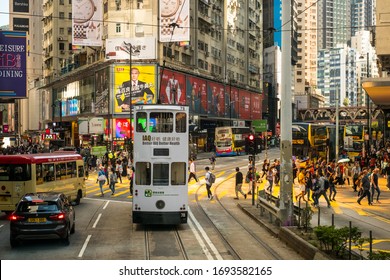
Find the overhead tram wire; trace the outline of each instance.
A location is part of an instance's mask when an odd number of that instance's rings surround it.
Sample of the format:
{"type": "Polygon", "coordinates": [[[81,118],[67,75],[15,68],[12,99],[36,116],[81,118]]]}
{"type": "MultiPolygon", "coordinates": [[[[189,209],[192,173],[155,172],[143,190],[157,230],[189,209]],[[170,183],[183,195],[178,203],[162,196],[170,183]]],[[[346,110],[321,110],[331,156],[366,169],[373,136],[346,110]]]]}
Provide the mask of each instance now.
{"type": "MultiPolygon", "coordinates": [[[[331,30],[338,29],[356,29],[363,28],[363,27],[372,29],[379,28],[384,27],[382,28],[390,27],[390,24],[386,25],[377,26],[375,25],[366,26],[368,25],[360,26],[346,26],[327,28],[329,27],[319,28],[311,28],[301,29],[302,31],[309,30],[320,30],[333,29],[331,30]]],[[[123,21],[99,20],[95,20],[96,22],[103,23],[120,23],[140,26],[153,27],[160,27],[160,24],[154,25],[156,24],[135,23],[131,23],[123,21]]],[[[284,25],[273,31],[276,32],[289,32],[292,30],[283,30],[281,29],[284,25]]],[[[68,21],[73,19],[65,18],[61,18],[57,16],[51,16],[52,18],[56,18],[61,20],[64,21],[68,21]]],[[[11,15],[18,15],[18,13],[4,12],[0,12],[0,14],[11,15]]],[[[317,1],[300,13],[297,15],[300,15],[305,11],[319,2],[320,0],[317,1]]],[[[41,15],[30,15],[28,16],[35,17],[45,18],[45,16],[41,15]]],[[[254,31],[256,30],[254,29],[240,29],[245,32],[254,31]]],[[[200,30],[200,28],[189,27],[189,29],[195,29],[200,30]]],[[[225,28],[220,28],[217,30],[225,30],[225,28]]],[[[267,30],[263,30],[263,32],[265,31],[267,30]]],[[[183,0],[186,1],[188,0],[183,0]]]]}

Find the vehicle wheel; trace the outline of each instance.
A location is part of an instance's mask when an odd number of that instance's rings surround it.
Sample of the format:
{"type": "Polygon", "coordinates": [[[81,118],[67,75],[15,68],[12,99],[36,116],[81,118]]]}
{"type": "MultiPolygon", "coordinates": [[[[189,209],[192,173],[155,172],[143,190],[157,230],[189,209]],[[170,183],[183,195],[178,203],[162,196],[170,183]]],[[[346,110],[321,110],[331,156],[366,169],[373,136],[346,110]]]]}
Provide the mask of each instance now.
{"type": "Polygon", "coordinates": [[[18,246],[19,245],[19,241],[15,240],[17,239],[10,238],[10,244],[12,248],[14,248],[18,246]]]}
{"type": "Polygon", "coordinates": [[[75,199],[75,204],[78,205],[80,204],[82,193],[81,195],[81,191],[78,191],[76,201],[75,199]]]}
{"type": "Polygon", "coordinates": [[[73,223],[72,227],[70,231],[70,234],[74,234],[75,232],[75,221],[73,221],[73,223]]]}
{"type": "Polygon", "coordinates": [[[70,233],[71,231],[69,225],[68,226],[67,230],[66,235],[63,239],[63,242],[65,246],[69,246],[70,244],[70,233]]]}

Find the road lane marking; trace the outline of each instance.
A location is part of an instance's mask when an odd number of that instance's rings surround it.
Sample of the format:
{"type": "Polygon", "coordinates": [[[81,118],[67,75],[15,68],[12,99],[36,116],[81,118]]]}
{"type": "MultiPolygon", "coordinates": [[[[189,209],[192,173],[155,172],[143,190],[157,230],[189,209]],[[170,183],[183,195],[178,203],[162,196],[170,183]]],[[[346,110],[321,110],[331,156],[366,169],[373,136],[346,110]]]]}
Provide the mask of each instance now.
{"type": "MultiPolygon", "coordinates": [[[[215,246],[210,239],[202,227],[196,219],[190,209],[191,208],[188,208],[188,212],[191,219],[194,222],[197,229],[201,234],[203,238],[209,246],[213,252],[217,260],[223,260],[222,256],[219,253],[215,246]]],[[[203,246],[202,248],[204,248],[203,246]]]]}
{"type": "Polygon", "coordinates": [[[208,260],[214,260],[214,259],[210,252],[207,248],[207,247],[200,236],[199,235],[199,234],[191,220],[190,218],[188,221],[188,224],[190,228],[201,247],[208,260]]]}
{"type": "Polygon", "coordinates": [[[100,213],[97,218],[95,222],[92,227],[92,228],[96,228],[96,226],[101,217],[102,214],[100,213]]]}
{"type": "Polygon", "coordinates": [[[79,253],[78,257],[81,258],[83,255],[85,251],[91,237],[91,235],[88,235],[84,243],[82,248],[79,253]]]}
{"type": "Polygon", "coordinates": [[[110,202],[110,200],[108,200],[105,205],[104,204],[103,210],[107,208],[107,207],[110,202]]]}

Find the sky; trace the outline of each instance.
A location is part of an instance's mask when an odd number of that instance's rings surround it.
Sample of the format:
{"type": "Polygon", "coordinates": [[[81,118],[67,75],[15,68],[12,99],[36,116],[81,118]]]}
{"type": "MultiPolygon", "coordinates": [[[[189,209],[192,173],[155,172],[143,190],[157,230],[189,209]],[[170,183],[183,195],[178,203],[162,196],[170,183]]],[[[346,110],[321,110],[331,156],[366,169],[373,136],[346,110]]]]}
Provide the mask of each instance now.
{"type": "Polygon", "coordinates": [[[0,26],[8,25],[9,23],[9,14],[8,16],[9,10],[9,1],[7,0],[0,0],[0,19],[0,26]]]}

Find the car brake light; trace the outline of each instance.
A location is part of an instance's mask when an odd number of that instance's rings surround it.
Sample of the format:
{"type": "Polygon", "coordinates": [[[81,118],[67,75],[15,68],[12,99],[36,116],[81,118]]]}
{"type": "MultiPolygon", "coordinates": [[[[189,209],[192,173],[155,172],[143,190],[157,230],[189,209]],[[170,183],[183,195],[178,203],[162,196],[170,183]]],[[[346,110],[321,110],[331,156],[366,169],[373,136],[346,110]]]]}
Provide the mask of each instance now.
{"type": "Polygon", "coordinates": [[[49,218],[52,220],[61,220],[65,219],[65,214],[63,213],[57,213],[59,214],[51,215],[49,218]]]}
{"type": "Polygon", "coordinates": [[[26,217],[14,214],[12,214],[12,216],[11,214],[9,218],[11,222],[12,221],[19,221],[24,219],[26,217]]]}

